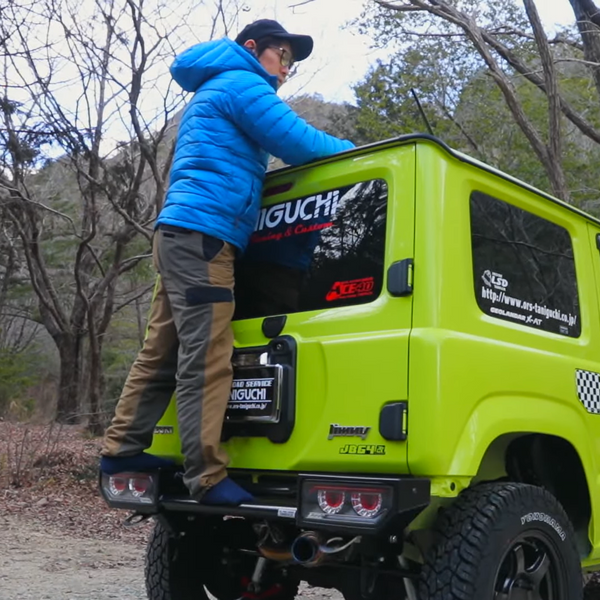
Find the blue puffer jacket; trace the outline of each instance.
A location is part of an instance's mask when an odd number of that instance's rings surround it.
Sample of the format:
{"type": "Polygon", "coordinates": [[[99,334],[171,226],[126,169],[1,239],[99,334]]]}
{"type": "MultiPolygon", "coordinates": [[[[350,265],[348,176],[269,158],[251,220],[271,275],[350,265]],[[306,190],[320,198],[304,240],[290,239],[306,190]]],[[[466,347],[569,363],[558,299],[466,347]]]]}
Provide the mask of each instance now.
{"type": "Polygon", "coordinates": [[[196,92],[182,115],[165,203],[156,223],[173,225],[200,231],[227,241],[241,249],[245,248],[257,221],[264,177],[269,153],[289,164],[295,165],[352,148],[354,144],[331,136],[309,125],[292,111],[276,94],[277,78],[270,75],[250,52],[231,40],[225,38],[192,46],[176,58],[171,68],[172,77],[185,91],[196,92]]]}

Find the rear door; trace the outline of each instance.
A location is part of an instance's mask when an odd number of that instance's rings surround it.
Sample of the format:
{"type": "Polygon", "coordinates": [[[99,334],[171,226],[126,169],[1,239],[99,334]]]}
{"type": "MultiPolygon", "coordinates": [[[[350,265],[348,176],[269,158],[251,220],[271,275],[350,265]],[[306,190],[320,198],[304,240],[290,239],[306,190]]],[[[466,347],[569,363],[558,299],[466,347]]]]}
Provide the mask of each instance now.
{"type": "MultiPolygon", "coordinates": [[[[263,335],[263,323],[277,315],[286,315],[281,335],[294,339],[296,346],[294,424],[291,434],[284,443],[272,443],[265,434],[231,438],[227,444],[233,467],[257,469],[392,472],[406,472],[406,444],[398,433],[407,420],[400,402],[407,400],[408,342],[412,316],[412,296],[394,297],[388,292],[388,272],[393,264],[413,257],[415,148],[412,144],[349,157],[330,164],[280,173],[266,182],[264,206],[250,245],[237,276],[235,335],[239,348],[262,348],[270,341],[263,335]],[[385,439],[380,432],[380,420],[388,438],[391,431],[396,440],[385,439]]],[[[265,425],[256,425],[257,430],[265,431],[265,425]]]]}

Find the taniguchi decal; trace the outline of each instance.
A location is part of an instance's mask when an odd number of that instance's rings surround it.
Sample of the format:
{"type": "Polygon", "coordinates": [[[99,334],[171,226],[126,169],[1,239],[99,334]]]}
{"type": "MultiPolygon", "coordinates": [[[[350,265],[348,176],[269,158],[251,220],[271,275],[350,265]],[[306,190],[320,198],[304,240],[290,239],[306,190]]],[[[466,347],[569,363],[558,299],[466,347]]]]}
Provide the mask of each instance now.
{"type": "Polygon", "coordinates": [[[325,195],[319,194],[305,198],[301,198],[294,201],[263,208],[260,213],[257,226],[255,231],[260,231],[266,228],[274,229],[283,223],[291,225],[300,221],[309,221],[317,218],[321,216],[328,216],[330,221],[335,215],[338,207],[339,199],[339,190],[329,192],[325,195]]]}
{"type": "Polygon", "coordinates": [[[261,209],[255,230],[251,238],[251,243],[258,243],[266,241],[279,240],[289,237],[320,231],[332,227],[339,203],[339,189],[325,193],[313,195],[305,198],[285,202],[261,209]]]}

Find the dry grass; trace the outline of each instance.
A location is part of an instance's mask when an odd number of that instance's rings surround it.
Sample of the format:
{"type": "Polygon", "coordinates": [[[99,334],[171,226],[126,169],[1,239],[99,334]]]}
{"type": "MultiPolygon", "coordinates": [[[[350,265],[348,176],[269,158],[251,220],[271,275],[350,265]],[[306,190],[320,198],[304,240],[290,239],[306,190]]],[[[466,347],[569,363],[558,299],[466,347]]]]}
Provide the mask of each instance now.
{"type": "Polygon", "coordinates": [[[99,455],[101,439],[87,437],[81,427],[73,426],[16,424],[8,422],[0,422],[0,514],[14,515],[30,520],[61,533],[88,538],[128,540],[141,543],[145,542],[149,527],[148,523],[131,529],[122,525],[128,513],[121,510],[110,510],[99,495],[97,482],[99,455]]]}

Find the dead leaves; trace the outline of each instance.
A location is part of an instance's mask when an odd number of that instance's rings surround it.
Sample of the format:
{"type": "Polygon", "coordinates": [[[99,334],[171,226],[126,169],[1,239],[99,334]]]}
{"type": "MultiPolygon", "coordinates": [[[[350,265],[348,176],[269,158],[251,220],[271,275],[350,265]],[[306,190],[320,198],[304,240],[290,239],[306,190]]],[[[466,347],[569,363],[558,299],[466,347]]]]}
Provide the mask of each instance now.
{"type": "Polygon", "coordinates": [[[128,515],[127,511],[108,509],[98,491],[98,469],[101,438],[87,438],[81,426],[37,425],[0,422],[0,514],[19,516],[33,521],[59,533],[78,537],[128,541],[144,545],[150,526],[148,522],[133,528],[124,526],[123,522],[128,515]]]}

